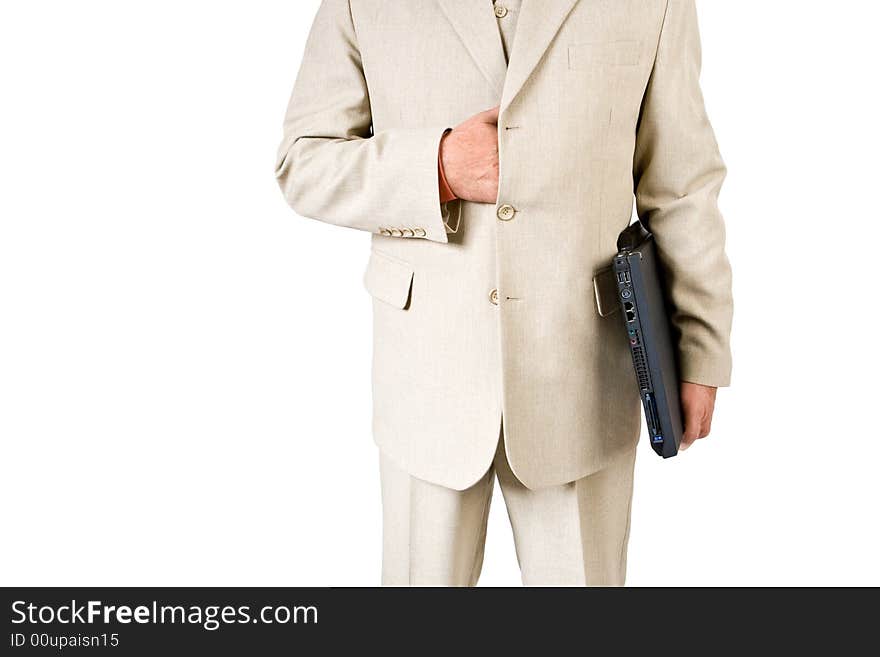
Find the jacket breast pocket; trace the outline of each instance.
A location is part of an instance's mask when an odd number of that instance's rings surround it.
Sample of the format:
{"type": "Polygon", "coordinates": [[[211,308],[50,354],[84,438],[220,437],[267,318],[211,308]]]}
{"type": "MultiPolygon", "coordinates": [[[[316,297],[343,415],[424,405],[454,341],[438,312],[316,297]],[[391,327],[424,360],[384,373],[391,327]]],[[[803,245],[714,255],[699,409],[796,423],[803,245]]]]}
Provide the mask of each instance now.
{"type": "Polygon", "coordinates": [[[373,250],[364,275],[364,284],[366,289],[374,298],[399,309],[407,309],[410,303],[412,286],[414,275],[413,269],[406,263],[386,254],[373,250]]]}
{"type": "Polygon", "coordinates": [[[568,62],[570,70],[592,70],[610,67],[632,67],[640,65],[642,45],[640,41],[617,41],[613,42],[583,43],[570,45],[568,51],[568,62]]]}

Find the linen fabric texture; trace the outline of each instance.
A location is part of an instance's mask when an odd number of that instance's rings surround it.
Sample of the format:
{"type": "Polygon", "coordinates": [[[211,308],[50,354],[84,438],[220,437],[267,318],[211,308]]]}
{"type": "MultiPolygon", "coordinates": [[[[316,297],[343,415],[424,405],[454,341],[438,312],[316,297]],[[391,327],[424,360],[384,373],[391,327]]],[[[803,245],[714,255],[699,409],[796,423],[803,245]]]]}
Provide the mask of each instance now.
{"type": "Polygon", "coordinates": [[[462,491],[483,480],[494,459],[503,415],[507,463],[517,479],[530,490],[575,482],[616,462],[632,450],[639,434],[639,401],[620,314],[603,317],[598,311],[592,281],[616,253],[616,236],[631,220],[634,198],[639,216],[654,233],[668,288],[684,380],[711,386],[727,386],[730,375],[731,276],[717,196],[726,173],[699,89],[700,44],[694,0],[524,0],[518,10],[516,37],[507,58],[491,4],[469,0],[436,0],[404,3],[387,0],[325,0],[319,9],[289,105],[276,167],[277,179],[290,205],[303,216],[372,233],[372,249],[364,281],[374,300],[373,425],[375,439],[388,462],[419,480],[462,491]],[[439,203],[437,156],[442,133],[474,114],[499,105],[500,180],[497,204],[439,203]]]}

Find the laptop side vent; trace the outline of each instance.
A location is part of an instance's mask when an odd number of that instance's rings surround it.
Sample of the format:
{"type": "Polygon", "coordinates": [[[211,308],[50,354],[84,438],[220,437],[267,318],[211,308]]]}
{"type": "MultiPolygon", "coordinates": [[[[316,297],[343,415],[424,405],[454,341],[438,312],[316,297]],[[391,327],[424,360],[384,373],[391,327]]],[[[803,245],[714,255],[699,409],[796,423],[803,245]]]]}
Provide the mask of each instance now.
{"type": "Polygon", "coordinates": [[[631,350],[640,390],[650,390],[650,379],[644,352],[641,346],[633,346],[631,350]]]}

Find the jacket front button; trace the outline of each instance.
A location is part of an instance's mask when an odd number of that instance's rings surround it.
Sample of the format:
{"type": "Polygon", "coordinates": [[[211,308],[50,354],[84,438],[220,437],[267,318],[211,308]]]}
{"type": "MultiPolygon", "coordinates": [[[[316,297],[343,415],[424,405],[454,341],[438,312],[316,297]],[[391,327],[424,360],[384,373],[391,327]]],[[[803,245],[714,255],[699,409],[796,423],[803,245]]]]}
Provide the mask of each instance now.
{"type": "Polygon", "coordinates": [[[505,6],[501,5],[495,5],[494,12],[497,18],[505,18],[508,14],[508,10],[505,6]]]}
{"type": "Polygon", "coordinates": [[[497,289],[493,289],[490,293],[489,298],[491,303],[495,305],[499,305],[499,293],[497,289]]]}
{"type": "Polygon", "coordinates": [[[508,204],[506,204],[499,207],[497,213],[498,218],[502,221],[509,221],[513,219],[516,213],[516,211],[514,207],[508,204]]]}

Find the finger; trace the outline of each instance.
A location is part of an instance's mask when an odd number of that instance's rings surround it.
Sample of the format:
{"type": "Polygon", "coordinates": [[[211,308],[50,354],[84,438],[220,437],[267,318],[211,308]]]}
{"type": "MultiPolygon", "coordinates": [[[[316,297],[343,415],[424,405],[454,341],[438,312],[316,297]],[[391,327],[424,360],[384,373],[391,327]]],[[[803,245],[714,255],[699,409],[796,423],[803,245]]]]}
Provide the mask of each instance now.
{"type": "Polygon", "coordinates": [[[698,413],[689,410],[686,411],[685,426],[681,441],[680,450],[684,451],[690,447],[695,441],[699,439],[702,428],[702,419],[698,413]]]}
{"type": "Polygon", "coordinates": [[[700,434],[700,439],[706,438],[711,434],[712,423],[711,418],[707,418],[703,420],[702,428],[700,434]]]}
{"type": "Polygon", "coordinates": [[[500,110],[500,105],[493,108],[480,113],[475,117],[480,121],[489,124],[497,124],[500,110]]]}

